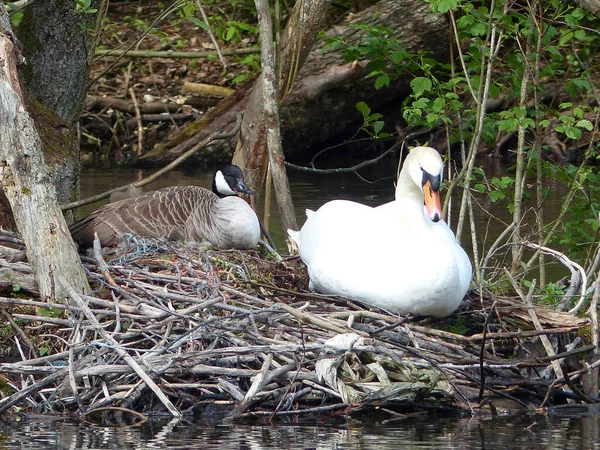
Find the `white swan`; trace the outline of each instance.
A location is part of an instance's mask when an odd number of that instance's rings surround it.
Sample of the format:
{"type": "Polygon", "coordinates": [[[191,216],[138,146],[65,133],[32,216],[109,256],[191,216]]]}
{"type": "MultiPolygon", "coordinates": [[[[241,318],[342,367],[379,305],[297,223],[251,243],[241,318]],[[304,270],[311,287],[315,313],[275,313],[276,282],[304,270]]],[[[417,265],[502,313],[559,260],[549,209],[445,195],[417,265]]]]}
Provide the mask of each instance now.
{"type": "Polygon", "coordinates": [[[416,147],[407,156],[398,179],[395,201],[374,208],[354,202],[343,200],[330,201],[314,212],[307,210],[308,219],[299,232],[288,230],[291,238],[296,242],[302,259],[307,266],[312,289],[322,293],[338,295],[400,314],[409,313],[442,317],[449,315],[459,306],[469,286],[472,275],[472,266],[466,253],[457,243],[451,230],[441,218],[442,214],[439,193],[443,170],[443,162],[438,152],[430,147],[416,147]]]}

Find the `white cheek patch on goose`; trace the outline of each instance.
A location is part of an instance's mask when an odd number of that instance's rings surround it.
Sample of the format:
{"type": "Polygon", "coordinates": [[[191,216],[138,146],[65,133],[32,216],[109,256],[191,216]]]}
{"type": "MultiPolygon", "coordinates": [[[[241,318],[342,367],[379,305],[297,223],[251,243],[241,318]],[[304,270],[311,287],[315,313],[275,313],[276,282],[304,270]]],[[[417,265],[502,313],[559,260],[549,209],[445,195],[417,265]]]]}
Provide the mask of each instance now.
{"type": "Polygon", "coordinates": [[[225,179],[221,171],[219,170],[215,175],[215,185],[218,192],[223,195],[236,195],[236,193],[229,185],[225,179]]]}

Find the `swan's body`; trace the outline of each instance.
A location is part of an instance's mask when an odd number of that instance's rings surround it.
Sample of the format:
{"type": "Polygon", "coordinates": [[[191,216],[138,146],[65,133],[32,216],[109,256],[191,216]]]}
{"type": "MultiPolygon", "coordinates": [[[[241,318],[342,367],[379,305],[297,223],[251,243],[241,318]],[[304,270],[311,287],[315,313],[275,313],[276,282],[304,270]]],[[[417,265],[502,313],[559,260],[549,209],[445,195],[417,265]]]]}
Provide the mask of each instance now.
{"type": "Polygon", "coordinates": [[[395,201],[374,208],[346,200],[335,200],[327,203],[315,212],[307,212],[308,218],[301,231],[289,233],[297,243],[301,257],[307,266],[312,288],[322,293],[339,295],[401,314],[409,313],[442,317],[449,315],[459,306],[469,286],[472,271],[471,264],[464,250],[458,245],[452,232],[442,219],[438,193],[443,167],[442,159],[436,151],[427,147],[417,147],[408,155],[398,180],[395,201]],[[424,191],[428,200],[424,209],[424,191]]]}
{"type": "Polygon", "coordinates": [[[237,196],[237,192],[253,193],[244,182],[241,170],[236,166],[228,166],[216,172],[213,181],[213,191],[195,186],[174,186],[107,204],[90,215],[70,227],[74,240],[87,247],[91,246],[96,232],[103,246],[112,246],[117,244],[125,233],[141,236],[161,239],[206,242],[220,248],[251,248],[256,246],[260,237],[260,228],[258,219],[255,213],[245,200],[237,196]]]}

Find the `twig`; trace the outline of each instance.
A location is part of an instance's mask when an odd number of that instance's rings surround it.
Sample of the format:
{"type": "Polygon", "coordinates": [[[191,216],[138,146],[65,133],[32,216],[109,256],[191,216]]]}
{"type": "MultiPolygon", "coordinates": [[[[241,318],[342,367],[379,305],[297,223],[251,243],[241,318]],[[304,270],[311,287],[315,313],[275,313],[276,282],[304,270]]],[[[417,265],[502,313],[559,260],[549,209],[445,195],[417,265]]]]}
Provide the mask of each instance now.
{"type": "Polygon", "coordinates": [[[110,345],[114,346],[115,350],[148,386],[152,390],[167,409],[174,417],[179,418],[181,415],[175,407],[160,389],[131,356],[126,351],[122,349],[118,342],[107,333],[102,327],[92,312],[87,306],[80,296],[70,285],[64,278],[59,275],[59,279],[71,298],[79,307],[96,330],[110,345]]]}
{"type": "MultiPolygon", "coordinates": [[[[214,52],[199,52],[194,51],[190,52],[180,51],[152,51],[148,50],[140,51],[129,50],[109,49],[96,49],[95,55],[98,56],[120,57],[125,56],[133,58],[180,58],[185,59],[192,58],[194,59],[209,58],[220,55],[214,52]]],[[[251,48],[246,48],[227,50],[221,51],[221,56],[235,56],[252,54],[256,54],[260,53],[260,48],[256,47],[251,48]]]]}
{"type": "Polygon", "coordinates": [[[582,266],[568,258],[564,253],[555,250],[535,243],[527,241],[523,243],[528,247],[538,250],[546,254],[554,256],[571,271],[571,286],[580,284],[580,298],[578,303],[568,312],[573,315],[576,315],[583,305],[586,296],[585,291],[587,284],[587,277],[585,271],[582,266]],[[581,279],[577,280],[577,275],[578,273],[581,279]]]}
{"type": "Polygon", "coordinates": [[[139,156],[143,153],[143,138],[144,134],[143,127],[140,110],[136,96],[133,88],[129,88],[129,93],[133,103],[134,107],[136,120],[137,124],[138,138],[138,146],[136,154],[139,156]]]}
{"type": "Polygon", "coordinates": [[[95,258],[99,268],[103,275],[107,283],[113,286],[117,286],[117,284],[114,280],[109,271],[109,267],[107,263],[103,260],[102,253],[101,242],[96,232],[94,232],[93,251],[94,258],[95,258]]]}
{"type": "Polygon", "coordinates": [[[311,167],[300,166],[287,162],[285,162],[286,167],[300,172],[320,174],[331,174],[352,173],[358,171],[358,170],[375,164],[385,157],[397,151],[404,141],[400,141],[393,144],[390,148],[380,155],[373,159],[367,160],[350,167],[329,169],[318,169],[311,167]]]}
{"type": "Polygon", "coordinates": [[[47,386],[51,385],[65,376],[68,375],[68,368],[62,368],[46,377],[40,381],[32,384],[14,394],[11,395],[0,400],[0,417],[11,407],[17,404],[30,395],[37,392],[47,386]]]}
{"type": "Polygon", "coordinates": [[[265,386],[269,369],[273,360],[273,356],[270,352],[265,356],[262,367],[258,373],[253,377],[253,381],[251,386],[248,390],[243,400],[239,404],[234,416],[239,416],[246,410],[253,399],[263,388],[265,386]]]}
{"type": "MultiPolygon", "coordinates": [[[[528,295],[525,296],[509,271],[505,267],[504,271],[516,292],[526,305],[529,306],[528,311],[535,328],[538,330],[544,330],[535,312],[531,299],[533,295],[536,283],[534,279],[531,285],[528,295]]],[[[548,356],[554,356],[555,352],[547,336],[548,335],[541,335],[540,339],[548,356]]],[[[553,360],[551,363],[557,378],[565,378],[559,361],[553,360]]]]}
{"type": "Polygon", "coordinates": [[[225,61],[221,52],[220,47],[209,25],[209,21],[203,8],[201,0],[196,0],[196,5],[202,16],[204,22],[207,26],[207,31],[222,64],[225,69],[227,66],[226,61],[225,61]]]}
{"type": "Polygon", "coordinates": [[[288,312],[299,320],[305,323],[314,325],[326,330],[338,333],[346,333],[353,332],[364,337],[369,337],[369,334],[355,329],[351,329],[344,326],[341,326],[331,321],[327,320],[306,312],[300,311],[285,304],[278,305],[283,309],[288,312]]]}
{"type": "Polygon", "coordinates": [[[173,169],[186,160],[199,150],[214,141],[228,138],[236,134],[239,130],[241,123],[241,116],[238,116],[238,119],[233,129],[227,132],[214,132],[210,134],[186,152],[164,167],[145,178],[136,182],[115,188],[89,198],[61,205],[61,210],[64,211],[80,207],[107,198],[113,193],[127,190],[130,186],[141,187],[150,183],[167,172],[173,169]]]}
{"type": "Polygon", "coordinates": [[[27,345],[31,352],[35,357],[39,357],[39,353],[37,348],[35,345],[27,335],[14,320],[12,315],[7,312],[4,308],[0,308],[0,311],[5,318],[14,330],[21,338],[27,345]]]}

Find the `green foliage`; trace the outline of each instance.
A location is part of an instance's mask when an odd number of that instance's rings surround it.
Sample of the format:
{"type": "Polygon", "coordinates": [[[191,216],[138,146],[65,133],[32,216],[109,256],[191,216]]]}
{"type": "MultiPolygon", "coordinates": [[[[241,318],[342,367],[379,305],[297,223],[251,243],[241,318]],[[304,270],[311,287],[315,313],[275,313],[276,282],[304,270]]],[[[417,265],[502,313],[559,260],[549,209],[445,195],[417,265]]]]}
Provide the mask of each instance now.
{"type": "Polygon", "coordinates": [[[592,131],[594,127],[590,120],[586,119],[584,115],[584,109],[589,111],[590,107],[573,107],[572,103],[568,102],[559,105],[559,110],[564,110],[571,109],[571,114],[561,113],[558,116],[558,120],[559,124],[553,129],[556,131],[563,134],[573,140],[578,140],[582,138],[583,134],[583,130],[592,131]]]}
{"type": "Polygon", "coordinates": [[[360,128],[369,135],[374,138],[385,138],[391,135],[388,133],[382,132],[384,126],[384,122],[380,119],[383,117],[382,114],[376,113],[372,113],[369,107],[363,102],[359,102],[356,106],[357,110],[362,114],[363,118],[363,124],[360,128]]]}
{"type": "Polygon", "coordinates": [[[92,7],[91,4],[92,4],[92,0],[76,0],[75,7],[75,9],[76,13],[81,14],[93,14],[97,12],[98,11],[97,9],[92,7]]]}
{"type": "Polygon", "coordinates": [[[60,308],[55,308],[49,307],[47,308],[39,308],[37,311],[40,316],[44,317],[53,318],[57,318],[61,317],[62,311],[60,308]]]}
{"type": "MultiPolygon", "coordinates": [[[[362,24],[353,25],[364,37],[360,43],[350,45],[345,38],[329,38],[328,45],[343,49],[348,60],[365,60],[376,89],[385,89],[399,79],[407,81],[411,91],[402,104],[402,114],[407,126],[446,130],[449,143],[460,143],[462,148],[470,148],[471,142],[483,142],[491,149],[500,148],[499,142],[512,153],[518,144],[521,158],[515,168],[500,176],[489,177],[481,170],[476,169],[461,181],[480,197],[497,206],[506,207],[511,215],[521,211],[521,218],[516,221],[521,239],[548,239],[545,244],[558,248],[586,268],[590,267],[600,244],[600,177],[597,170],[586,166],[557,165],[546,157],[557,151],[556,139],[569,146],[585,148],[584,161],[598,161],[598,105],[600,98],[592,82],[598,71],[597,49],[598,35],[598,20],[575,3],[550,0],[540,3],[534,12],[527,5],[501,0],[495,2],[447,0],[426,0],[434,12],[455,20],[447,32],[457,37],[455,44],[458,50],[451,64],[435,60],[425,52],[411,52],[385,27],[362,24]],[[549,201],[562,206],[558,219],[548,214],[542,215],[547,223],[542,223],[532,202],[515,209],[535,193],[539,168],[544,175],[543,193],[538,205],[542,209],[549,201]],[[524,236],[528,232],[537,232],[540,227],[542,236],[524,236]],[[516,183],[515,173],[523,177],[522,183],[516,183]]],[[[372,113],[368,105],[360,101],[357,106],[363,117],[362,131],[376,137],[384,125],[382,116],[372,113]]],[[[554,305],[564,294],[564,285],[549,283],[539,291],[540,301],[554,305]]],[[[516,261],[514,252],[512,268],[527,269],[525,261],[516,261]]],[[[490,287],[489,281],[484,279],[482,285],[490,287]]]]}
{"type": "MultiPolygon", "coordinates": [[[[566,287],[563,283],[559,282],[552,282],[546,284],[541,290],[539,298],[537,303],[544,305],[556,306],[561,301],[563,297],[566,292],[566,287]]],[[[532,282],[528,280],[524,280],[523,283],[526,288],[531,288],[532,282]]]]}
{"type": "Polygon", "coordinates": [[[460,315],[456,315],[452,322],[444,326],[440,326],[439,328],[445,331],[456,334],[461,335],[465,335],[469,332],[469,328],[465,322],[464,317],[460,315]]]}
{"type": "MultiPolygon", "coordinates": [[[[192,24],[197,27],[199,33],[206,33],[211,32],[220,42],[246,46],[255,44],[258,40],[259,35],[254,2],[247,0],[229,0],[225,2],[218,2],[211,0],[202,2],[203,8],[206,14],[206,20],[203,20],[198,8],[198,3],[194,0],[181,0],[170,5],[158,3],[161,13],[157,16],[148,18],[146,14],[137,14],[123,17],[123,21],[130,23],[139,33],[135,38],[142,36],[151,35],[158,37],[162,46],[166,48],[182,49],[188,46],[188,42],[180,37],[173,37],[172,33],[165,31],[165,25],[177,31],[186,24],[192,24]]],[[[235,62],[235,74],[231,74],[231,81],[235,84],[241,83],[255,77],[260,70],[260,55],[252,54],[238,58],[235,62]]],[[[126,38],[116,23],[111,23],[108,18],[104,18],[103,23],[104,34],[114,41],[115,46],[121,46],[126,38]]],[[[199,63],[191,59],[189,67],[193,68],[199,63]]],[[[91,0],[76,0],[88,2],[91,0]]]]}
{"type": "MultiPolygon", "coordinates": [[[[574,193],[563,219],[559,224],[558,229],[551,242],[564,248],[568,255],[583,262],[592,246],[597,244],[598,239],[600,202],[600,177],[595,169],[589,166],[577,167],[569,165],[562,167],[544,161],[545,172],[554,179],[570,188],[574,193]]],[[[566,196],[561,200],[566,203],[566,196]]],[[[593,152],[590,156],[596,156],[593,152]]]]}
{"type": "Polygon", "coordinates": [[[506,202],[506,206],[512,215],[514,208],[514,185],[515,181],[514,177],[507,176],[499,177],[493,177],[488,180],[483,170],[476,168],[474,171],[474,179],[473,190],[480,194],[488,195],[486,196],[493,204],[501,201],[506,202]]]}

